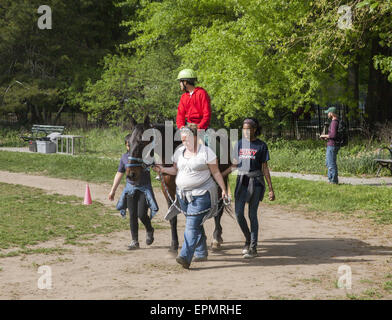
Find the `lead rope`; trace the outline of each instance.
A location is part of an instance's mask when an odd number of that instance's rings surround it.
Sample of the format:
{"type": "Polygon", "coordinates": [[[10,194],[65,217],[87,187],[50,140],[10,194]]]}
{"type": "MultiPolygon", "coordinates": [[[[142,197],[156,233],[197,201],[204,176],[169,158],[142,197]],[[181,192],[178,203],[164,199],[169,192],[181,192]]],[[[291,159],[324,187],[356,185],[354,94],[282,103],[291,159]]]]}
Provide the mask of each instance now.
{"type": "MultiPolygon", "coordinates": [[[[185,215],[188,215],[183,210],[176,205],[175,200],[171,199],[173,198],[171,197],[166,184],[162,176],[161,172],[159,172],[159,176],[163,185],[165,192],[169,199],[171,203],[171,204],[169,207],[172,205],[179,211],[185,215]]],[[[219,204],[217,211],[219,212],[223,207],[228,206],[231,204],[231,201],[229,197],[228,198],[220,197],[222,198],[218,199],[218,203],[222,201],[222,204],[219,208],[219,204]]],[[[198,215],[209,211],[212,208],[208,208],[208,209],[203,210],[191,215],[198,215]]],[[[234,219],[234,218],[230,213],[229,215],[234,219]]]]}

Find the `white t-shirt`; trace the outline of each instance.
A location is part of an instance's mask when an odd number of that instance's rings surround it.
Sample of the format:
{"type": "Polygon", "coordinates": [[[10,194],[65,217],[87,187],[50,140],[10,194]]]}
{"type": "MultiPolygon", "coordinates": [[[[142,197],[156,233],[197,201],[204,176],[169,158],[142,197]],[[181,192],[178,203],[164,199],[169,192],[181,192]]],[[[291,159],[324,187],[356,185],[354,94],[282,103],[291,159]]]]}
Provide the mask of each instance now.
{"type": "Polygon", "coordinates": [[[207,181],[211,175],[209,168],[207,164],[211,163],[215,163],[216,155],[212,149],[204,145],[199,145],[198,151],[196,155],[189,158],[184,157],[185,146],[179,147],[175,152],[173,156],[173,160],[177,165],[178,170],[176,178],[176,184],[178,188],[183,189],[193,189],[207,181]]]}

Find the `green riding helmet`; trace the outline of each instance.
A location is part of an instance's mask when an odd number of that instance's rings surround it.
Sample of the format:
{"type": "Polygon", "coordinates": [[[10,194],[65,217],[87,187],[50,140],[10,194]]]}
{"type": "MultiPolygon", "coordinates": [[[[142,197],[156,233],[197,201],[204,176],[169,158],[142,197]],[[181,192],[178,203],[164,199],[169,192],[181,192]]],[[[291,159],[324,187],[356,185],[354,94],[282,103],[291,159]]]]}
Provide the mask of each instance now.
{"type": "Polygon", "coordinates": [[[179,72],[179,73],[176,80],[189,80],[187,79],[197,80],[197,76],[195,71],[191,69],[184,69],[179,72]]]}

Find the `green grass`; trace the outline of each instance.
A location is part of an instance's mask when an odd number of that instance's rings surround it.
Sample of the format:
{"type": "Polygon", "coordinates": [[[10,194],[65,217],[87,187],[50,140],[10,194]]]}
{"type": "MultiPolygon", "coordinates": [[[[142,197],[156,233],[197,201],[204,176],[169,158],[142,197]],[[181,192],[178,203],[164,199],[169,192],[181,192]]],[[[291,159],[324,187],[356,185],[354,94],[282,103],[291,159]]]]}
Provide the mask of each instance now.
{"type": "Polygon", "coordinates": [[[392,281],[386,281],[384,284],[384,285],[383,289],[389,292],[392,292],[392,281]]]}
{"type": "MultiPolygon", "coordinates": [[[[278,140],[266,140],[270,151],[271,159],[269,163],[270,167],[273,171],[282,171],[317,174],[326,174],[325,159],[325,142],[320,140],[306,140],[302,141],[277,139],[278,140]]],[[[373,160],[377,154],[377,149],[385,145],[382,143],[375,143],[368,145],[367,141],[357,139],[350,142],[348,146],[341,148],[338,155],[338,162],[339,174],[343,176],[362,175],[375,175],[377,169],[377,165],[373,160]]],[[[66,129],[67,134],[81,135],[85,137],[86,147],[86,151],[85,155],[97,157],[108,157],[116,161],[125,150],[124,145],[124,137],[130,132],[117,127],[112,128],[83,130],[83,129],[66,129]]],[[[29,146],[23,141],[18,137],[22,134],[28,135],[27,131],[11,128],[0,128],[0,147],[14,147],[29,146]]],[[[384,168],[381,172],[382,175],[388,175],[389,171],[384,168]]]]}
{"type": "MultiPolygon", "coordinates": [[[[268,188],[263,201],[265,204],[278,205],[282,205],[309,211],[322,212],[337,212],[345,214],[359,213],[373,219],[378,222],[384,224],[392,224],[392,188],[379,186],[331,185],[324,182],[317,182],[291,178],[273,177],[272,180],[276,198],[274,202],[268,201],[268,188]]],[[[235,176],[230,176],[230,187],[233,193],[235,189],[235,176]]]]}
{"type": "MultiPolygon", "coordinates": [[[[84,130],[85,129],[70,129],[66,128],[64,134],[80,135],[85,137],[85,143],[86,151],[85,155],[102,156],[116,159],[125,151],[124,142],[124,137],[130,132],[117,127],[101,129],[100,128],[84,130]]],[[[27,129],[18,129],[10,127],[0,128],[0,147],[28,147],[28,143],[19,138],[21,135],[28,136],[32,136],[27,129]]]]}
{"type": "MultiPolygon", "coordinates": [[[[266,141],[269,147],[271,159],[269,163],[270,168],[274,171],[293,172],[317,174],[326,174],[325,159],[326,144],[322,141],[313,140],[299,141],[275,140],[277,141],[266,141]]],[[[375,144],[367,146],[364,141],[358,140],[353,142],[346,146],[341,148],[338,154],[337,163],[339,170],[339,174],[343,176],[362,175],[374,175],[377,171],[377,165],[373,160],[377,155],[377,149],[385,145],[382,144],[375,144]]],[[[382,170],[381,174],[389,174],[389,170],[382,170]]]]}
{"type": "MultiPolygon", "coordinates": [[[[15,253],[29,253],[29,249],[24,246],[31,245],[59,237],[63,237],[67,240],[74,240],[83,235],[88,234],[104,234],[120,230],[127,230],[129,227],[127,221],[111,214],[116,211],[107,208],[98,202],[88,206],[82,205],[82,199],[77,197],[69,196],[51,195],[45,194],[42,190],[15,185],[0,183],[0,201],[2,205],[0,207],[0,248],[3,249],[18,247],[22,248],[15,253]]],[[[51,250],[49,249],[33,249],[36,250],[51,250]]]]}
{"type": "Polygon", "coordinates": [[[73,157],[64,155],[56,154],[23,153],[15,152],[0,151],[0,170],[4,170],[12,172],[22,172],[40,174],[60,178],[71,178],[100,183],[107,182],[112,182],[118,166],[118,160],[107,159],[85,156],[75,156],[73,157]]]}
{"type": "MultiPolygon", "coordinates": [[[[0,170],[15,172],[20,172],[43,175],[52,177],[68,179],[76,179],[89,182],[102,183],[107,183],[112,184],[113,180],[118,168],[120,156],[116,159],[101,158],[90,156],[69,156],[58,154],[21,153],[17,152],[0,151],[0,170]]],[[[151,170],[151,179],[153,187],[160,186],[159,181],[155,180],[156,173],[151,170]]]]}
{"type": "Polygon", "coordinates": [[[69,134],[85,136],[86,148],[86,154],[88,155],[109,157],[114,159],[118,159],[126,150],[125,146],[124,141],[125,136],[131,132],[127,131],[120,128],[114,127],[115,128],[99,129],[91,129],[87,130],[79,129],[73,129],[68,131],[68,135],[69,134]]]}
{"type": "Polygon", "coordinates": [[[26,147],[28,146],[27,142],[25,142],[19,137],[22,135],[28,135],[27,133],[22,130],[20,130],[10,127],[4,127],[0,128],[0,147],[26,147]]]}

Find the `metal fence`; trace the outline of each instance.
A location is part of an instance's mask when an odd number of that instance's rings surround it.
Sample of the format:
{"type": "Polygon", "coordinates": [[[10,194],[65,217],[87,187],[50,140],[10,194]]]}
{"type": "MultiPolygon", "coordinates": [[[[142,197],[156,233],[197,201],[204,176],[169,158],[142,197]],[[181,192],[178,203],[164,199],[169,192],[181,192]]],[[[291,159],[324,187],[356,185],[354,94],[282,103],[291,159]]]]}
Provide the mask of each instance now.
{"type": "Polygon", "coordinates": [[[319,135],[327,132],[330,121],[325,111],[332,106],[336,107],[339,119],[343,119],[347,125],[349,136],[350,137],[361,135],[364,127],[364,119],[363,114],[360,114],[358,118],[348,118],[347,114],[348,110],[346,106],[342,105],[330,105],[325,107],[315,106],[312,109],[306,116],[302,115],[303,119],[299,116],[293,114],[286,119],[285,125],[275,126],[270,124],[264,127],[263,133],[267,138],[280,137],[290,139],[304,140],[305,139],[319,139],[319,135]]]}
{"type": "MultiPolygon", "coordinates": [[[[295,139],[299,140],[310,139],[318,139],[320,134],[326,129],[329,121],[325,112],[331,105],[323,107],[315,106],[306,115],[302,120],[300,116],[293,114],[286,119],[284,123],[278,124],[271,119],[268,123],[260,121],[262,128],[262,134],[268,138],[274,138],[278,137],[288,139],[295,139]]],[[[62,125],[68,128],[80,128],[84,129],[95,128],[104,128],[109,126],[105,123],[97,121],[90,121],[86,113],[74,112],[62,112],[56,123],[51,119],[46,123],[41,124],[51,124],[62,125]]],[[[350,137],[362,134],[364,121],[362,114],[356,119],[348,119],[347,115],[348,111],[346,106],[342,105],[334,105],[337,109],[339,119],[344,119],[348,128],[350,137]]],[[[0,124],[18,125],[18,119],[14,113],[10,113],[0,115],[0,124]]],[[[126,123],[118,123],[118,126],[125,127],[126,123]]],[[[31,120],[31,115],[29,114],[27,119],[31,120]]],[[[31,121],[27,122],[31,125],[31,121]]]]}

